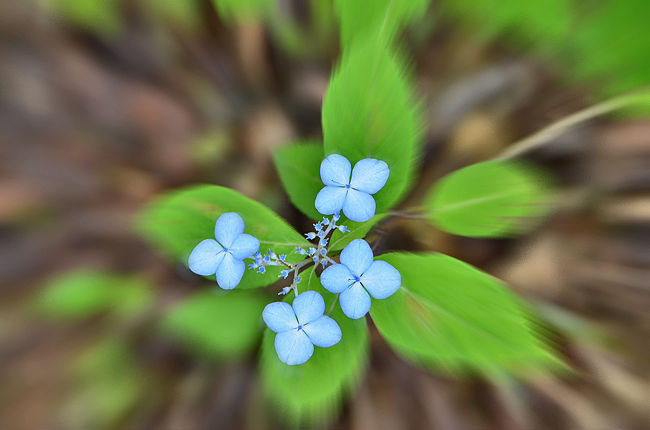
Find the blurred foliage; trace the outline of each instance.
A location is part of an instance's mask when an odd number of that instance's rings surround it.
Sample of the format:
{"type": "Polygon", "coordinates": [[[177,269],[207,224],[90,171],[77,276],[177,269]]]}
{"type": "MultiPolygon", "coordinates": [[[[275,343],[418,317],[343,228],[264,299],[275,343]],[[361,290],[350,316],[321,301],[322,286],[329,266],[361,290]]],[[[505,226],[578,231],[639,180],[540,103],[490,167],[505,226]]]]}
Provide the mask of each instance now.
{"type": "Polygon", "coordinates": [[[256,345],[262,331],[261,313],[268,300],[257,292],[245,291],[234,291],[226,293],[212,290],[205,290],[197,293],[177,305],[166,313],[161,323],[161,328],[163,332],[185,346],[191,351],[199,356],[209,358],[227,358],[238,357],[248,354],[256,345]]]}
{"type": "Polygon", "coordinates": [[[442,254],[387,253],[376,259],[388,262],[400,271],[402,278],[402,288],[394,295],[384,300],[373,300],[370,314],[380,333],[398,353],[408,359],[440,371],[453,372],[465,371],[496,375],[505,372],[516,372],[541,370],[558,364],[536,329],[522,302],[496,279],[461,261],[442,254]]]}
{"type": "Polygon", "coordinates": [[[145,11],[149,14],[156,15],[164,19],[173,25],[189,29],[198,27],[201,23],[201,13],[200,2],[196,0],[141,0],[145,11]]]}
{"type": "Polygon", "coordinates": [[[442,178],[430,191],[424,203],[425,213],[434,225],[450,233],[473,237],[494,237],[509,236],[522,233],[536,224],[550,209],[549,194],[545,179],[538,170],[521,163],[493,161],[475,164],[456,171],[442,178]]]}
{"type": "Polygon", "coordinates": [[[269,15],[273,9],[275,2],[274,0],[212,0],[220,16],[227,21],[245,21],[253,19],[257,19],[265,17],[269,15]]]}
{"type": "Polygon", "coordinates": [[[47,9],[78,26],[87,30],[94,31],[101,35],[110,37],[119,33],[122,28],[122,18],[120,8],[120,0],[104,0],[100,1],[94,0],[37,0],[47,9]]]}
{"type": "Polygon", "coordinates": [[[128,346],[119,340],[105,340],[87,350],[74,365],[74,373],[76,388],[70,400],[68,413],[70,417],[67,421],[70,428],[117,428],[121,418],[138,406],[142,407],[146,392],[145,377],[143,370],[134,360],[128,346]]]}
{"type": "Polygon", "coordinates": [[[276,149],[273,154],[276,169],[284,187],[292,203],[310,219],[319,220],[321,216],[314,206],[316,195],[324,186],[320,176],[320,165],[324,157],[322,144],[315,142],[298,142],[298,143],[276,149]]]}
{"type": "MultiPolygon", "coordinates": [[[[271,245],[276,253],[288,255],[287,261],[295,262],[301,259],[294,251],[297,246],[309,246],[309,242],[274,212],[264,205],[244,196],[229,188],[211,185],[197,185],[161,194],[140,211],[136,223],[136,228],[151,244],[154,248],[167,255],[186,264],[192,250],[202,239],[214,238],[214,228],[216,221],[221,214],[228,212],[236,212],[241,215],[245,223],[245,232],[254,236],[260,240],[262,252],[271,245]]],[[[248,288],[264,286],[276,282],[282,267],[269,267],[264,275],[247,269],[238,288],[248,288]]]]}
{"type": "Polygon", "coordinates": [[[56,278],[47,284],[41,292],[35,299],[34,306],[37,313],[55,318],[72,320],[96,315],[103,312],[111,311],[123,316],[137,313],[150,305],[153,299],[152,293],[147,282],[139,277],[119,275],[88,269],[71,272],[56,278]]]}
{"type": "Polygon", "coordinates": [[[388,209],[397,203],[409,189],[418,166],[422,130],[420,105],[415,99],[410,78],[402,58],[390,50],[382,38],[365,38],[357,40],[345,53],[341,62],[332,75],[322,110],[322,120],[325,154],[340,154],[348,158],[353,165],[363,158],[375,158],[385,161],[390,169],[390,176],[385,186],[374,196],[378,212],[388,209]]]}
{"type": "MultiPolygon", "coordinates": [[[[285,417],[297,425],[321,421],[332,417],[341,403],[343,396],[355,388],[365,368],[368,352],[368,329],[365,319],[353,320],[346,317],[335,302],[339,296],[327,293],[322,287],[312,267],[302,273],[303,280],[301,292],[312,290],[318,291],[325,298],[326,315],[334,304],[334,310],[328,315],[338,323],[342,331],[342,340],[333,347],[325,348],[315,347],[314,355],[305,364],[298,366],[289,366],[279,360],[274,347],[275,334],[268,329],[265,330],[262,346],[262,353],[260,361],[261,375],[268,398],[285,417]]],[[[284,302],[291,302],[288,296],[284,302]]]]}
{"type": "Polygon", "coordinates": [[[507,0],[499,2],[498,7],[491,0],[447,0],[442,5],[442,12],[466,24],[468,30],[484,38],[504,37],[518,46],[535,49],[547,59],[559,64],[561,71],[573,80],[581,82],[588,81],[600,96],[609,96],[621,93],[650,83],[650,39],[647,35],[647,24],[650,19],[650,2],[643,0],[612,0],[579,2],[574,0],[555,0],[526,2],[507,0]]]}

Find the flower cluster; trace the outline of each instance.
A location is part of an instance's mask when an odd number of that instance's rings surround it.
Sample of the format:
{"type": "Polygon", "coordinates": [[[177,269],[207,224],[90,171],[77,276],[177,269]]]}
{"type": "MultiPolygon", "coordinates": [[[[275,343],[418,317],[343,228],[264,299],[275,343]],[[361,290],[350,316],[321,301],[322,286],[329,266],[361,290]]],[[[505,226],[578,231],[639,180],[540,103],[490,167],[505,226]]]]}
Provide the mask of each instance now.
{"type": "Polygon", "coordinates": [[[315,243],[310,247],[297,247],[295,252],[305,258],[297,263],[288,262],[286,254],[277,254],[271,249],[264,253],[259,252],[260,241],[244,231],[244,220],[236,213],[225,213],[218,218],[214,233],[215,239],[205,239],[194,248],[188,259],[189,269],[202,276],[216,275],[217,284],[224,289],[233,289],[241,282],[246,266],[245,259],[251,259],[248,268],[264,275],[268,266],[281,266],[280,278],[287,279],[291,276],[291,284],[283,288],[279,294],[284,296],[293,290],[295,295],[291,306],[285,302],[270,303],[263,311],[263,319],[270,330],[276,333],[275,348],[280,360],[289,365],[303,364],[313,355],[314,346],[325,348],[336,345],[342,339],[342,332],[336,321],[325,314],[325,301],[317,291],[299,292],[300,272],[312,264],[323,268],[320,281],[325,290],[337,295],[341,309],[348,318],[357,319],[364,317],[370,311],[371,299],[386,299],[401,287],[401,275],[393,266],[384,261],[376,260],[368,243],[361,239],[352,240],[342,251],[338,263],[329,255],[328,245],[334,230],[347,233],[349,228],[339,223],[341,210],[350,221],[361,222],[367,221],[375,215],[376,205],[373,195],[382,189],[389,177],[389,166],[381,160],[363,159],[352,167],[347,158],[335,153],[324,159],[320,167],[320,176],[325,186],[318,194],[315,201],[316,209],[324,215],[333,215],[314,223],[314,231],[305,234],[306,238],[315,243]]]}

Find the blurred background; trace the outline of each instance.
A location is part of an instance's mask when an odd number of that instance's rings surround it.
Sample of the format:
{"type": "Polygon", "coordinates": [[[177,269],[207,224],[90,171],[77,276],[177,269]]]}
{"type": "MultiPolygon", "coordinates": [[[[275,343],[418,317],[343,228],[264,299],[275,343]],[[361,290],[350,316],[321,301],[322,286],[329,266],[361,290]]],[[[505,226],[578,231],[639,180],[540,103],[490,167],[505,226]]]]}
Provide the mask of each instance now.
{"type": "MultiPolygon", "coordinates": [[[[175,187],[202,182],[228,186],[271,207],[302,232],[310,222],[288,202],[272,162],[272,150],[293,141],[321,137],[320,110],[329,77],[340,53],[336,14],[330,0],[279,0],[262,9],[244,6],[255,2],[220,2],[219,10],[210,0],[27,0],[0,2],[0,423],[0,429],[281,429],[287,424],[265,399],[256,367],[262,328],[258,309],[213,300],[215,286],[164,259],[133,230],[133,215],[156,194],[175,187]],[[234,314],[247,316],[230,337],[214,331],[234,314]]],[[[422,220],[396,219],[384,233],[380,249],[428,250],[450,254],[499,277],[530,303],[547,325],[555,348],[574,372],[545,378],[505,379],[498,384],[478,376],[460,377],[422,370],[400,359],[371,327],[371,350],[366,374],[321,427],[335,429],[650,429],[650,137],[649,107],[634,105],[593,118],[578,119],[521,157],[551,172],[558,190],[559,209],[535,231],[513,239],[469,239],[442,233],[422,220]]],[[[402,206],[409,207],[441,176],[463,166],[497,156],[515,142],[574,113],[650,84],[650,5],[645,0],[500,2],[434,1],[398,39],[408,57],[426,117],[422,166],[414,191],[402,206]]],[[[278,289],[270,288],[252,299],[262,307],[278,289]]]]}

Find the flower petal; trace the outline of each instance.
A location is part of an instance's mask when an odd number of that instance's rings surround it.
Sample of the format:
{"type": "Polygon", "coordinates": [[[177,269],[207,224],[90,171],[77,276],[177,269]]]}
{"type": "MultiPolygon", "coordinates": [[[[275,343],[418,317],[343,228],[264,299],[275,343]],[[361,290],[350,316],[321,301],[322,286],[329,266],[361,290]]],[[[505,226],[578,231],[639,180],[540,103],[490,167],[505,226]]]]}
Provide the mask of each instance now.
{"type": "Polygon", "coordinates": [[[355,239],[346,246],[341,253],[340,258],[341,263],[347,266],[352,274],[360,277],[370,266],[373,262],[374,257],[371,248],[365,240],[361,239],[355,239]]]}
{"type": "Polygon", "coordinates": [[[297,318],[300,324],[305,325],[317,319],[322,316],[325,310],[325,305],[323,297],[315,291],[305,291],[297,296],[294,300],[292,305],[297,318]]]}
{"type": "Polygon", "coordinates": [[[370,194],[374,194],[380,190],[385,185],[390,173],[388,166],[384,161],[373,159],[364,159],[355,164],[354,169],[353,169],[350,183],[351,187],[357,190],[365,192],[370,194]]]}
{"type": "Polygon", "coordinates": [[[224,257],[216,272],[216,279],[219,286],[223,289],[229,290],[234,288],[238,285],[242,278],[245,270],[245,264],[243,260],[233,257],[230,253],[226,252],[224,257]]]}
{"type": "Polygon", "coordinates": [[[322,181],[325,185],[336,186],[344,186],[350,183],[351,164],[347,158],[338,154],[332,154],[323,160],[320,167],[320,174],[322,181]]]}
{"type": "Polygon", "coordinates": [[[357,222],[364,222],[369,220],[375,215],[376,205],[374,198],[369,194],[365,192],[352,189],[349,189],[346,197],[343,203],[343,211],[346,217],[351,220],[357,222]]]}
{"type": "Polygon", "coordinates": [[[303,330],[291,330],[279,333],[275,336],[275,348],[279,358],[284,363],[290,365],[296,365],[305,363],[312,356],[314,349],[312,342],[303,330]]]}
{"type": "Polygon", "coordinates": [[[259,250],[260,242],[258,239],[248,234],[240,234],[234,241],[229,249],[232,254],[235,258],[240,259],[249,258],[259,250]]]}
{"type": "Polygon", "coordinates": [[[271,331],[278,333],[298,328],[298,323],[293,308],[288,303],[282,302],[274,302],[268,304],[264,309],[262,315],[264,321],[271,331]]]}
{"type": "Polygon", "coordinates": [[[371,300],[368,293],[358,281],[342,293],[339,297],[341,308],[345,315],[352,319],[359,319],[366,315],[370,309],[371,305],[371,300]]]}
{"type": "Polygon", "coordinates": [[[342,333],[340,328],[336,321],[327,316],[324,315],[319,318],[311,322],[303,327],[304,332],[306,333],[313,344],[320,347],[330,347],[338,343],[342,337],[342,333]]]}
{"type": "Polygon", "coordinates": [[[336,186],[326,186],[318,192],[315,202],[316,209],[323,215],[331,215],[340,212],[344,204],[348,190],[344,187],[336,186]]]}
{"type": "Polygon", "coordinates": [[[233,212],[222,214],[218,219],[215,225],[215,237],[223,247],[230,248],[235,239],[244,232],[244,222],[240,215],[233,212]]]}
{"type": "Polygon", "coordinates": [[[368,269],[363,274],[360,281],[374,299],[384,299],[394,294],[401,287],[401,276],[398,270],[396,269],[390,264],[384,261],[374,261],[368,269]]]}
{"type": "Polygon", "coordinates": [[[335,264],[326,268],[321,274],[320,281],[324,288],[333,293],[341,293],[356,281],[354,281],[354,276],[345,264],[335,264]]]}
{"type": "Polygon", "coordinates": [[[198,244],[192,251],[188,259],[188,265],[191,271],[199,275],[205,276],[214,275],[224,256],[223,248],[215,239],[205,239],[198,244]]]}

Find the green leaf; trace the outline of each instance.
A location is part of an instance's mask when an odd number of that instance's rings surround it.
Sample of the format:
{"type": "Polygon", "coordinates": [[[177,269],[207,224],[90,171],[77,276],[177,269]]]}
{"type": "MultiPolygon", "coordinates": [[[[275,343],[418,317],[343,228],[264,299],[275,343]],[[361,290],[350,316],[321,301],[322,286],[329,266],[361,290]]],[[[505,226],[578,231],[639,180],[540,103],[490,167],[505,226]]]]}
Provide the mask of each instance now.
{"type": "Polygon", "coordinates": [[[364,158],[375,158],[385,161],[390,169],[390,175],[385,187],[375,195],[378,213],[394,205],[407,192],[413,178],[420,150],[421,125],[419,104],[415,100],[411,92],[412,85],[403,62],[397,55],[389,51],[382,40],[367,38],[354,43],[331,78],[322,111],[325,155],[338,153],[348,158],[353,164],[364,158]]]}
{"type": "MultiPolygon", "coordinates": [[[[212,185],[199,185],[169,192],[159,196],[140,212],[135,227],[156,249],[187,264],[187,259],[192,250],[201,240],[214,237],[214,226],[219,216],[227,212],[237,212],[245,221],[245,232],[254,236],[260,240],[262,252],[271,246],[277,254],[288,254],[287,261],[296,262],[302,258],[294,252],[297,246],[310,246],[307,241],[271,209],[228,188],[212,185]]],[[[281,267],[269,267],[264,275],[247,269],[238,288],[249,288],[267,285],[277,281],[281,267]]]]}
{"type": "MultiPolygon", "coordinates": [[[[336,305],[330,316],[337,321],[342,331],[342,340],[335,346],[328,348],[315,347],[314,355],[304,365],[290,366],[283,363],[278,359],[274,346],[275,333],[266,328],[264,336],[260,363],[262,379],[267,396],[288,421],[295,423],[314,423],[333,416],[340,404],[342,397],[354,389],[365,367],[368,351],[368,332],[365,320],[351,320],[342,314],[340,306],[336,305]]],[[[323,295],[326,305],[326,311],[330,309],[336,296],[324,290],[315,275],[313,267],[304,272],[300,291],[315,290],[323,295]]],[[[291,304],[293,297],[284,300],[291,304]]]]}
{"type": "Polygon", "coordinates": [[[261,317],[262,310],[267,302],[266,298],[254,292],[246,291],[234,291],[226,293],[211,291],[201,291],[171,309],[164,317],[161,323],[161,328],[163,332],[177,341],[199,356],[204,356],[209,358],[236,357],[246,355],[255,347],[262,332],[261,317]]]}
{"type": "Polygon", "coordinates": [[[221,18],[228,22],[237,21],[255,20],[267,17],[273,10],[274,2],[271,0],[212,0],[221,18]]]}
{"type": "Polygon", "coordinates": [[[78,319],[96,315],[103,312],[116,311],[122,315],[135,313],[150,305],[153,297],[146,281],[138,277],[117,275],[93,270],[77,270],[58,277],[45,286],[44,290],[37,296],[34,304],[36,312],[47,316],[62,319],[78,319]]]}
{"type": "Polygon", "coordinates": [[[402,274],[402,288],[394,295],[384,300],[373,300],[370,314],[379,331],[388,342],[400,355],[434,369],[455,372],[462,371],[481,372],[495,375],[504,371],[515,372],[529,370],[540,370],[556,362],[536,330],[523,304],[496,279],[465,263],[442,254],[388,253],[377,258],[391,264],[402,274]]]}
{"type": "Polygon", "coordinates": [[[523,164],[509,162],[491,161],[472,165],[451,173],[440,180],[429,193],[424,203],[428,218],[438,227],[450,233],[473,237],[497,237],[514,235],[529,229],[547,213],[550,208],[549,195],[545,178],[536,170],[523,164]]]}
{"type": "Polygon", "coordinates": [[[380,33],[385,40],[389,40],[399,28],[410,20],[425,12],[430,0],[335,0],[335,8],[341,24],[341,37],[344,50],[357,38],[364,37],[374,37],[380,33]]]}
{"type": "Polygon", "coordinates": [[[376,215],[368,221],[362,222],[353,222],[348,220],[340,221],[339,224],[342,224],[348,227],[349,231],[345,233],[341,233],[338,229],[333,233],[330,241],[329,250],[333,251],[335,250],[342,249],[349,244],[352,240],[364,238],[371,229],[379,222],[389,215],[385,213],[376,214],[376,215]]]}
{"type": "Polygon", "coordinates": [[[320,143],[312,142],[282,147],[274,151],[273,156],[277,171],[292,203],[306,215],[313,220],[318,220],[323,216],[315,209],[315,197],[324,186],[320,176],[320,165],[324,157],[323,147],[320,143]]]}

